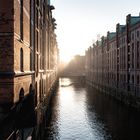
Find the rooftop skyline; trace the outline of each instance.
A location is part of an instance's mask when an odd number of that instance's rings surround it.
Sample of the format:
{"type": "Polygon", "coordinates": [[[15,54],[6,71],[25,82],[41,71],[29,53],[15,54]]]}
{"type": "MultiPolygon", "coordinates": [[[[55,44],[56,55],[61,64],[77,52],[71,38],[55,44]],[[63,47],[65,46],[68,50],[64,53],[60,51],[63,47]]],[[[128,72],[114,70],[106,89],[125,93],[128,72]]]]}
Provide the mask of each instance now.
{"type": "Polygon", "coordinates": [[[139,7],[140,1],[136,0],[131,1],[123,0],[114,1],[108,0],[109,1],[93,0],[75,0],[77,1],[71,0],[67,1],[63,0],[51,0],[51,4],[55,6],[55,10],[53,11],[53,15],[56,19],[57,26],[56,35],[57,33],[58,46],[60,50],[60,56],[61,60],[67,61],[69,59],[74,55],[78,54],[83,55],[86,49],[95,41],[100,37],[107,34],[107,31],[114,32],[116,29],[116,24],[120,22],[121,25],[126,23],[126,17],[129,13],[133,16],[138,16],[140,11],[139,12],[139,7]]]}

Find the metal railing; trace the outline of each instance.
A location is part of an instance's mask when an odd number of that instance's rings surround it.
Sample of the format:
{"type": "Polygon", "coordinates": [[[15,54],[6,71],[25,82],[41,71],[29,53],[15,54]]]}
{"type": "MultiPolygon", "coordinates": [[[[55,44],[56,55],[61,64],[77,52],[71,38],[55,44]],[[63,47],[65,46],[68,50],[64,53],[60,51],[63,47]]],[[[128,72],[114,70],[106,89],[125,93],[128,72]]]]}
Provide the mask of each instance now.
{"type": "Polygon", "coordinates": [[[8,140],[18,140],[19,138],[19,130],[15,130],[5,139],[8,140]]]}

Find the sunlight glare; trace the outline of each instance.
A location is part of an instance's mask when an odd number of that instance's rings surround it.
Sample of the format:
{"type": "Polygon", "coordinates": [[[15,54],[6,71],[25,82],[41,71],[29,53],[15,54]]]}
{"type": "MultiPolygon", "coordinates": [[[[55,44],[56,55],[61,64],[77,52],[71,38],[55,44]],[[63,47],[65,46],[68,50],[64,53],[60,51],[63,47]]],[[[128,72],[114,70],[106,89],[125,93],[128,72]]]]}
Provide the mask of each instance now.
{"type": "Polygon", "coordinates": [[[69,63],[73,58],[74,57],[65,53],[64,53],[60,55],[60,61],[65,63],[69,63]]]}

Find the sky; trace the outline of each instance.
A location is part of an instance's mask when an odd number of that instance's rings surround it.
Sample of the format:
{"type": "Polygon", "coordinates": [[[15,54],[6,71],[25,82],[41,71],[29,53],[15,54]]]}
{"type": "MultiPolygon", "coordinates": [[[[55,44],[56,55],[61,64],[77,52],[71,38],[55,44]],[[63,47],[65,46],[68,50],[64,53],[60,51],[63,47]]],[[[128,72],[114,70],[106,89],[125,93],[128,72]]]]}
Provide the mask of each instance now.
{"type": "Polygon", "coordinates": [[[86,49],[94,43],[97,39],[98,38],[102,36],[106,36],[107,32],[107,31],[114,32],[116,29],[116,25],[117,23],[124,24],[126,23],[126,17],[129,13],[133,16],[138,16],[140,12],[140,0],[51,0],[51,4],[55,6],[55,10],[53,10],[53,16],[56,20],[57,26],[56,32],[57,36],[58,47],[60,51],[60,59],[63,61],[67,61],[74,55],[84,55],[86,49]]]}

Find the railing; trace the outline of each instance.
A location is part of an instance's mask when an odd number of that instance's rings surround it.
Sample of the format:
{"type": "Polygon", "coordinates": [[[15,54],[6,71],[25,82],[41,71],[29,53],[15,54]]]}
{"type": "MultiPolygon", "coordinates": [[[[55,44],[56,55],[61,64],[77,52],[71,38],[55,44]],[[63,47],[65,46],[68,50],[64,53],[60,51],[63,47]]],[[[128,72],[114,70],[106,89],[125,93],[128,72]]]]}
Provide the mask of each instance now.
{"type": "Polygon", "coordinates": [[[12,132],[6,139],[7,140],[18,140],[19,138],[19,130],[16,130],[12,132]]]}

